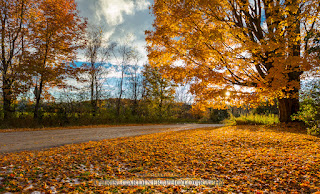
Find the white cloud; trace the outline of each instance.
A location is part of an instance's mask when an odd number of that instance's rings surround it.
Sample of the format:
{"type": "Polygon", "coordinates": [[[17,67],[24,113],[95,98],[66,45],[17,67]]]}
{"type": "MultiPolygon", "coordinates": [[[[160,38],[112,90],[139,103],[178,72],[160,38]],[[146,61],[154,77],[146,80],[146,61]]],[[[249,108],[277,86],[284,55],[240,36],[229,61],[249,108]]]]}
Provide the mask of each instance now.
{"type": "Polygon", "coordinates": [[[144,10],[149,8],[150,4],[151,3],[146,0],[137,0],[136,2],[136,6],[137,10],[144,10]]]}
{"type": "Polygon", "coordinates": [[[134,3],[133,1],[119,0],[100,0],[102,14],[106,17],[107,21],[108,24],[113,26],[116,25],[121,24],[123,21],[123,14],[132,15],[134,15],[134,3]]]}
{"type": "MultiPolygon", "coordinates": [[[[109,42],[108,41],[112,35],[115,31],[115,28],[112,29],[104,32],[103,37],[105,41],[105,42],[109,42]]],[[[104,46],[106,46],[105,44],[104,46]]]]}
{"type": "Polygon", "coordinates": [[[135,0],[137,1],[129,0],[99,0],[101,8],[97,13],[99,18],[99,15],[103,15],[106,19],[109,26],[114,26],[118,25],[124,22],[123,14],[130,15],[134,15],[136,11],[141,11],[149,9],[150,3],[148,0],[135,0]]]}
{"type": "Polygon", "coordinates": [[[108,68],[108,71],[107,78],[121,78],[122,75],[120,71],[117,70],[115,66],[111,66],[113,67],[108,68]]]}

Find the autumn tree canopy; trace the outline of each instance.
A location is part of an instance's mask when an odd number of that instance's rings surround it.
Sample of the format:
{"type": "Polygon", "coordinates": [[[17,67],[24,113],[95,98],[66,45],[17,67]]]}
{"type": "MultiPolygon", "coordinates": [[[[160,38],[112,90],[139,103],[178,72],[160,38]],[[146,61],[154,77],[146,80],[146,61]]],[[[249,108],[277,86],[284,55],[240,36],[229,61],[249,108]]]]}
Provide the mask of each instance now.
{"type": "Polygon", "coordinates": [[[28,66],[31,71],[30,73],[35,77],[35,88],[34,92],[36,101],[34,116],[37,119],[41,99],[45,88],[48,89],[57,86],[63,86],[66,77],[76,73],[75,68],[69,64],[76,59],[77,49],[82,48],[81,39],[83,41],[86,24],[79,15],[75,1],[57,0],[40,0],[38,3],[36,18],[33,18],[29,24],[30,33],[33,35],[32,48],[28,57],[28,66]]]}
{"type": "Polygon", "coordinates": [[[319,15],[320,11],[319,0],[287,0],[283,1],[277,0],[156,0],[152,8],[153,14],[155,15],[154,30],[146,32],[148,45],[149,59],[151,64],[160,66],[164,76],[173,78],[176,82],[191,83],[191,92],[196,95],[199,107],[212,106],[223,108],[226,102],[235,105],[243,103],[254,105],[258,102],[273,99],[278,99],[281,122],[288,122],[292,114],[299,110],[299,93],[301,76],[304,72],[316,70],[319,66],[319,52],[314,48],[319,48],[319,15]],[[225,95],[227,91],[231,92],[230,96],[225,95]]]}
{"type": "Polygon", "coordinates": [[[34,92],[36,101],[35,112],[35,117],[37,117],[41,96],[46,89],[62,84],[65,77],[75,73],[74,68],[70,68],[70,63],[75,59],[77,50],[82,44],[80,43],[83,38],[84,30],[87,24],[79,15],[76,4],[74,0],[0,0],[0,45],[1,60],[0,67],[4,116],[6,119],[15,111],[12,107],[13,102],[18,94],[24,89],[25,91],[30,89],[30,85],[34,84],[35,88],[34,92]],[[28,86],[22,87],[23,84],[28,86]]]}
{"type": "Polygon", "coordinates": [[[167,79],[164,79],[159,72],[159,68],[155,66],[151,66],[150,64],[145,64],[142,73],[144,78],[143,82],[143,86],[144,90],[143,99],[149,102],[150,109],[154,111],[149,114],[152,114],[160,119],[162,119],[168,111],[169,107],[172,103],[174,99],[174,92],[175,94],[174,84],[167,79]]]}
{"type": "Polygon", "coordinates": [[[32,14],[35,7],[35,0],[0,0],[0,68],[2,96],[3,102],[4,116],[6,119],[11,116],[14,111],[12,107],[12,103],[15,99],[17,93],[21,92],[21,83],[26,83],[24,78],[28,77],[22,70],[24,65],[23,63],[25,54],[27,54],[27,49],[29,45],[29,34],[28,30],[27,25],[32,17],[36,17],[32,14]]]}

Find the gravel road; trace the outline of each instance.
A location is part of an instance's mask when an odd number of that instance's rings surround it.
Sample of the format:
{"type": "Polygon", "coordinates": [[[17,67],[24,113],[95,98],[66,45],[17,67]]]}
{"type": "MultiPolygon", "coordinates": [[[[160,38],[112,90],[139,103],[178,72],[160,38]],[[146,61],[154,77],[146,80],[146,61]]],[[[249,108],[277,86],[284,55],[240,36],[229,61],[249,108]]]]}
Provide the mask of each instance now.
{"type": "Polygon", "coordinates": [[[133,136],[162,132],[186,130],[199,128],[210,127],[221,127],[224,125],[218,124],[174,124],[170,125],[162,125],[128,126],[113,127],[101,128],[92,128],[72,129],[50,130],[30,131],[14,132],[10,132],[0,133],[0,153],[5,153],[22,151],[29,150],[37,150],[54,147],[61,146],[66,144],[83,143],[81,142],[95,141],[99,140],[133,136]]]}

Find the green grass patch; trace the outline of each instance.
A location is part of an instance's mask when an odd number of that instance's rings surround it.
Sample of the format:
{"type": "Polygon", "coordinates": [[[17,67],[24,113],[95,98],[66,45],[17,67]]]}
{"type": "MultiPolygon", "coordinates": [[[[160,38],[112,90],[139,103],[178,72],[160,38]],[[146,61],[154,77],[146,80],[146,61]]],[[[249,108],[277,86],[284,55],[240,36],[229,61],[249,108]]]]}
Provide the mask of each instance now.
{"type": "Polygon", "coordinates": [[[272,114],[267,115],[253,114],[248,114],[246,115],[241,115],[240,117],[236,117],[232,116],[228,119],[224,121],[225,124],[230,125],[269,125],[278,124],[279,122],[279,120],[278,115],[272,114]]]}

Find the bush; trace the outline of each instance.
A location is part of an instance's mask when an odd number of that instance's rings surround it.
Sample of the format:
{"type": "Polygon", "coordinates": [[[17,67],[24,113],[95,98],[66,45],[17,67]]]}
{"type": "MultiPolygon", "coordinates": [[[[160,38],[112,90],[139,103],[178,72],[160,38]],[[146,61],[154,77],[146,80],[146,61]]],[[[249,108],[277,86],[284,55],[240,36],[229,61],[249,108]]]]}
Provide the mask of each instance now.
{"type": "Polygon", "coordinates": [[[300,104],[300,111],[296,114],[292,116],[292,120],[298,120],[304,122],[307,127],[307,130],[308,134],[313,135],[320,135],[320,80],[318,79],[313,79],[315,80],[310,80],[305,84],[304,88],[301,93],[300,99],[302,100],[300,104]]]}
{"type": "Polygon", "coordinates": [[[258,107],[253,110],[254,115],[255,114],[261,114],[259,115],[265,114],[278,114],[277,102],[275,100],[270,102],[269,101],[261,103],[260,104],[258,107]]]}
{"type": "Polygon", "coordinates": [[[292,120],[299,120],[305,123],[305,124],[308,128],[307,129],[308,134],[313,135],[320,135],[320,127],[319,129],[320,121],[320,107],[318,103],[318,102],[311,98],[307,98],[301,103],[300,110],[297,114],[296,114],[292,116],[292,120]]]}
{"type": "Polygon", "coordinates": [[[312,126],[314,127],[308,128],[307,129],[307,133],[311,135],[319,135],[320,133],[320,129],[318,124],[318,126],[316,125],[312,126]]]}
{"type": "Polygon", "coordinates": [[[210,120],[213,122],[220,122],[230,117],[229,112],[228,114],[228,110],[224,110],[212,109],[210,112],[210,120]]]}

